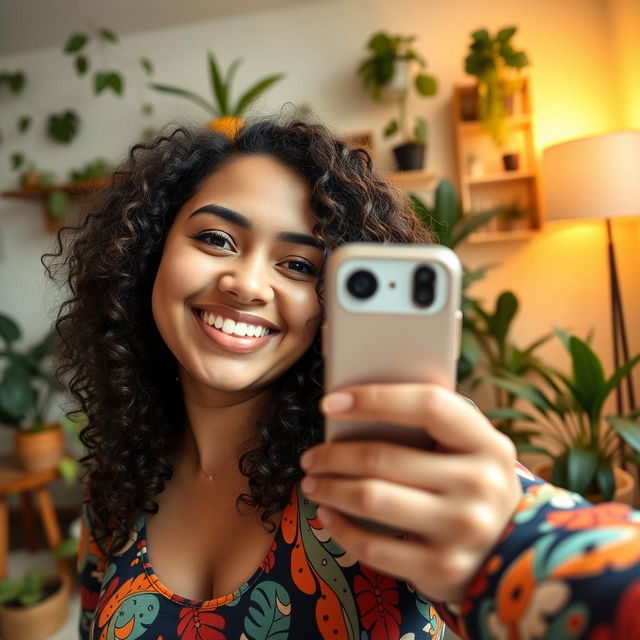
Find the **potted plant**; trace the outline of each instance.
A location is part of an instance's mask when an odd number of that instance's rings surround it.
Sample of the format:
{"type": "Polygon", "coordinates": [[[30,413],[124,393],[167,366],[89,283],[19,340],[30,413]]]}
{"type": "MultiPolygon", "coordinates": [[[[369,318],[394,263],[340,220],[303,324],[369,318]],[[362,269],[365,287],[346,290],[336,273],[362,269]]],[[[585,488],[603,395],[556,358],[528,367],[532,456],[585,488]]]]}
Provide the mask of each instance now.
{"type": "MultiPolygon", "coordinates": [[[[60,629],[69,617],[69,607],[72,588],[72,581],[69,570],[56,574],[36,570],[32,570],[25,573],[21,579],[8,579],[0,580],[0,631],[4,640],[43,640],[60,629]]],[[[71,558],[77,555],[78,539],[68,538],[62,542],[55,553],[57,558],[71,558]]]]}
{"type": "MultiPolygon", "coordinates": [[[[465,59],[465,72],[477,78],[477,97],[474,96],[478,109],[478,115],[484,129],[488,132],[499,147],[503,146],[505,138],[505,119],[509,112],[509,103],[522,86],[521,69],[530,63],[525,52],[515,50],[512,44],[512,39],[518,29],[514,25],[500,29],[494,37],[485,29],[479,29],[471,34],[470,52],[465,59]]],[[[467,111],[466,118],[473,119],[472,114],[467,111]]]]}
{"type": "Polygon", "coordinates": [[[15,344],[21,337],[22,333],[17,324],[8,316],[0,313],[0,339],[4,344],[0,354],[0,359],[4,359],[4,368],[0,376],[0,421],[14,428],[14,442],[18,459],[25,470],[42,471],[56,468],[61,458],[63,447],[63,432],[59,424],[46,422],[47,413],[55,391],[59,386],[55,378],[44,365],[46,358],[54,349],[56,342],[56,334],[52,329],[42,340],[32,347],[22,352],[16,349],[15,344]]]}
{"type": "Polygon", "coordinates": [[[231,98],[231,88],[236,72],[242,61],[240,58],[233,61],[223,76],[213,54],[208,53],[209,77],[214,100],[210,101],[193,92],[170,85],[155,83],[149,85],[153,90],[180,96],[189,100],[205,110],[214,119],[209,122],[209,127],[231,137],[235,136],[243,121],[242,117],[250,106],[269,88],[285,76],[281,73],[268,76],[260,80],[243,93],[241,97],[234,103],[231,98]]]}
{"type": "MultiPolygon", "coordinates": [[[[610,376],[605,378],[601,361],[586,342],[557,328],[556,332],[571,356],[572,374],[567,375],[546,365],[537,365],[536,370],[542,380],[539,384],[523,376],[504,371],[488,380],[524,401],[530,410],[507,408],[510,417],[533,425],[537,423],[544,427],[532,427],[532,432],[544,437],[534,450],[549,458],[548,473],[544,468],[537,471],[557,485],[582,494],[592,501],[614,499],[632,504],[634,479],[619,466],[626,460],[640,460],[640,423],[631,416],[602,416],[605,400],[640,361],[640,353],[623,364],[610,376]],[[631,448],[631,455],[626,454],[627,448],[631,448]],[[541,444],[549,440],[549,445],[541,444]]],[[[488,417],[505,417],[505,408],[487,412],[488,417]]]]}
{"type": "Polygon", "coordinates": [[[389,35],[385,32],[378,32],[371,37],[367,44],[370,54],[357,69],[365,88],[374,100],[388,99],[397,103],[398,117],[391,120],[384,129],[384,138],[400,133],[403,142],[393,149],[399,170],[413,170],[423,168],[427,138],[427,126],[424,118],[416,117],[414,127],[410,128],[408,112],[408,101],[412,85],[420,96],[425,97],[433,96],[437,91],[437,81],[433,76],[423,73],[418,73],[411,83],[411,64],[417,64],[421,70],[426,67],[426,62],[411,46],[416,36],[389,35]]]}

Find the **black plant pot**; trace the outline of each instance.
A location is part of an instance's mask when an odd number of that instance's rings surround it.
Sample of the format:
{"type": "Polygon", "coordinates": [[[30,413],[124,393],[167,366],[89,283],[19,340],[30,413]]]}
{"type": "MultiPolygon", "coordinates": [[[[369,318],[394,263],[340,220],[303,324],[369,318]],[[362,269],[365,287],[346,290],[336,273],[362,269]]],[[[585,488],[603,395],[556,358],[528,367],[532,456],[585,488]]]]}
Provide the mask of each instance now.
{"type": "Polygon", "coordinates": [[[502,155],[503,164],[505,171],[517,171],[519,168],[519,153],[507,153],[502,155]]]}
{"type": "Polygon", "coordinates": [[[423,168],[425,160],[426,145],[410,142],[394,148],[393,149],[397,165],[399,171],[419,170],[423,168]]]}

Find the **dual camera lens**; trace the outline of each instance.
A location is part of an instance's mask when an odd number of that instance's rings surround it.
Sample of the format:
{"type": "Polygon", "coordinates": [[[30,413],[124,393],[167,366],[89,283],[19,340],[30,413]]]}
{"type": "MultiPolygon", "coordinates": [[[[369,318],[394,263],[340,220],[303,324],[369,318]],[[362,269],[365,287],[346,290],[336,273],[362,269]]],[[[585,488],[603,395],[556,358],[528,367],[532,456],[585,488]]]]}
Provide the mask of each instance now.
{"type": "MultiPolygon", "coordinates": [[[[417,306],[424,307],[430,306],[433,302],[435,295],[435,272],[433,268],[427,265],[421,265],[414,270],[412,288],[412,299],[417,306]]],[[[362,300],[368,299],[374,295],[378,288],[378,281],[373,273],[365,269],[361,269],[354,272],[348,277],[346,285],[348,292],[355,298],[362,300]]]]}

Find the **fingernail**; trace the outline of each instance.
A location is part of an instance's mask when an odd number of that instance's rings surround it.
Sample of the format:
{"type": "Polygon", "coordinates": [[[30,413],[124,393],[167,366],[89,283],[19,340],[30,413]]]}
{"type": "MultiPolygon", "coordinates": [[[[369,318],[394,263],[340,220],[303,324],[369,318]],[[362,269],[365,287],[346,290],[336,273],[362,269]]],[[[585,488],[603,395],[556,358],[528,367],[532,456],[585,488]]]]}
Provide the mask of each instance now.
{"type": "Polygon", "coordinates": [[[352,394],[342,392],[338,392],[327,395],[323,399],[321,405],[323,411],[333,413],[338,413],[348,411],[353,405],[353,398],[352,394]]]}
{"type": "Polygon", "coordinates": [[[307,451],[303,453],[300,459],[300,464],[303,469],[307,470],[311,468],[313,464],[314,460],[314,453],[311,451],[307,451]]]}
{"type": "Polygon", "coordinates": [[[317,483],[316,479],[308,476],[302,480],[301,487],[302,491],[307,495],[313,494],[317,487],[317,483]]]}
{"type": "Polygon", "coordinates": [[[320,520],[324,526],[328,526],[332,523],[332,518],[329,511],[322,507],[318,507],[316,515],[320,520]]]}

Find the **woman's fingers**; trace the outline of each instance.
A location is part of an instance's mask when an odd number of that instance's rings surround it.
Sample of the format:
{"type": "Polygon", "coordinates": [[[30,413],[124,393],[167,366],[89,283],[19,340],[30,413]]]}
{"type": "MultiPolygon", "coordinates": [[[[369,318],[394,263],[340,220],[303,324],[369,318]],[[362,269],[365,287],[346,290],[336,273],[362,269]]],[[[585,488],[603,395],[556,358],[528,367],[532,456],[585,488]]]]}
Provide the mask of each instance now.
{"type": "Polygon", "coordinates": [[[463,398],[437,385],[425,384],[369,384],[344,388],[325,397],[320,406],[325,415],[352,422],[387,422],[423,428],[442,446],[449,450],[467,452],[494,448],[499,435],[489,421],[474,407],[463,398]]]}
{"type": "Polygon", "coordinates": [[[450,544],[463,537],[475,546],[475,541],[483,543],[493,534],[494,512],[489,505],[470,499],[460,499],[454,502],[451,497],[438,495],[417,489],[380,480],[309,476],[303,480],[301,487],[307,497],[324,506],[328,506],[352,517],[369,520],[419,537],[428,542],[439,544],[443,540],[450,544]]]}
{"type": "Polygon", "coordinates": [[[467,457],[462,455],[432,452],[387,442],[365,441],[321,443],[301,456],[301,466],[306,473],[317,475],[334,475],[377,478],[438,493],[450,490],[459,484],[464,485],[469,472],[467,457]]]}

